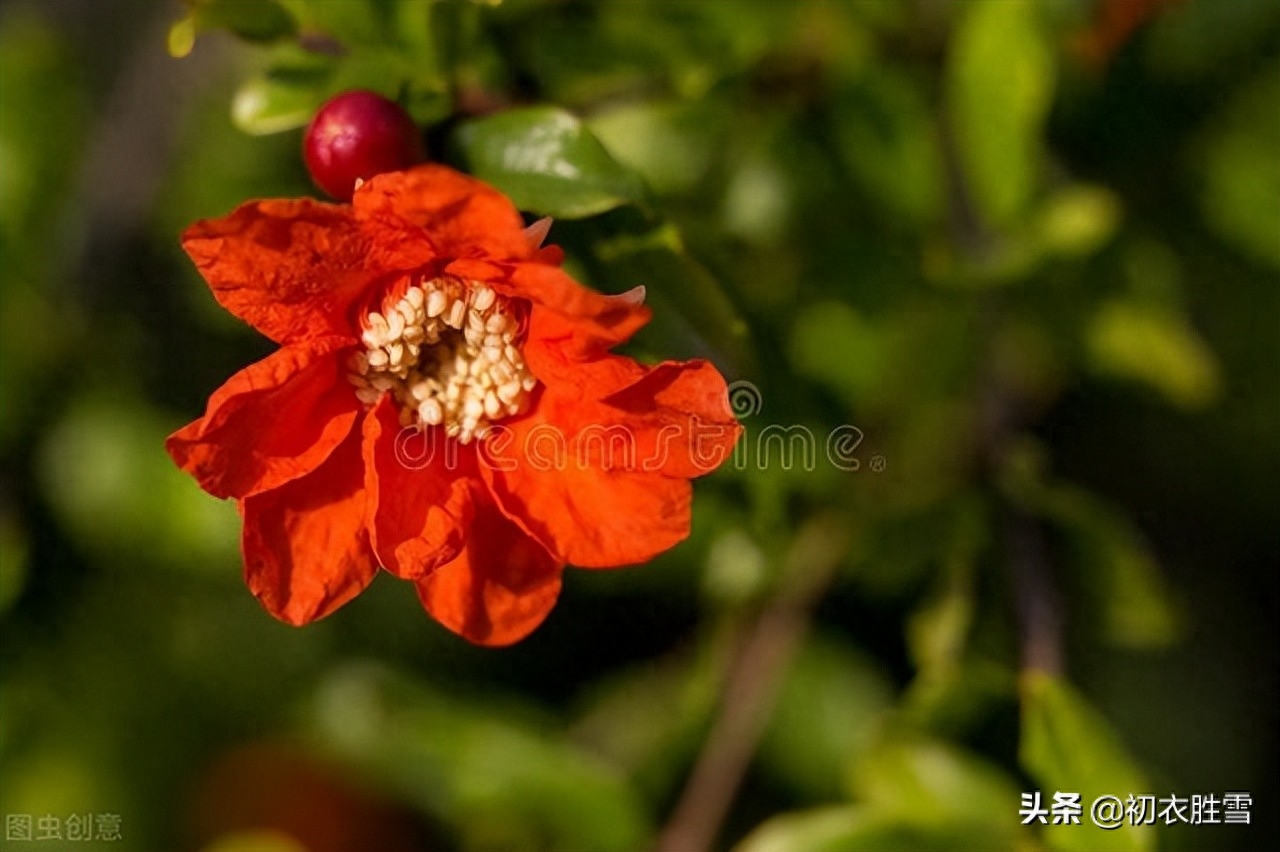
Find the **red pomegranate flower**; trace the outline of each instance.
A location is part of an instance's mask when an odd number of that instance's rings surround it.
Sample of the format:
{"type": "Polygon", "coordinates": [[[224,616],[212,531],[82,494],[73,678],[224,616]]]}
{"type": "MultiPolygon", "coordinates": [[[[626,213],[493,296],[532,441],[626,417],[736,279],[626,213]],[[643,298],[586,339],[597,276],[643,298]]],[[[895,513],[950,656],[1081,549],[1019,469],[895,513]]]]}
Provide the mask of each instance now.
{"type": "Polygon", "coordinates": [[[243,519],[242,547],[247,585],[271,614],[295,626],[325,616],[358,594],[381,568],[416,585],[422,604],[437,621],[475,643],[497,645],[519,641],[543,620],[558,596],[564,564],[604,568],[642,562],[686,538],[690,526],[691,480],[726,459],[739,435],[721,375],[706,361],[668,362],[649,367],[609,352],[649,320],[641,292],[608,297],[579,285],[559,268],[560,250],[539,247],[546,227],[525,228],[517,210],[497,190],[448,168],[428,165],[376,177],[359,187],[350,205],[276,199],[246,203],[226,218],[196,222],[182,241],[219,303],[280,345],[276,352],[236,374],[210,398],[205,415],[168,438],[167,451],[209,494],[236,499],[243,519]]]}

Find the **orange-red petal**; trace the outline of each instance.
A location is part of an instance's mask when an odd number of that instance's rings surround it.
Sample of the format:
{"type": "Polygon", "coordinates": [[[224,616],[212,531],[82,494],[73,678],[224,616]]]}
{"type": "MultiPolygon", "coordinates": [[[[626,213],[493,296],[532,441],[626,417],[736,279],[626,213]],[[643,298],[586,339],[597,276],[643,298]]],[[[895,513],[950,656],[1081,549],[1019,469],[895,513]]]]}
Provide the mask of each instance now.
{"type": "Polygon", "coordinates": [[[687,479],[647,471],[635,464],[634,439],[622,424],[621,449],[609,449],[611,459],[622,453],[628,462],[601,465],[597,444],[612,448],[614,424],[602,424],[593,417],[600,409],[545,389],[527,415],[503,424],[505,445],[482,457],[481,472],[501,510],[562,560],[583,567],[613,567],[643,562],[683,540],[689,533],[692,489],[687,479]]]}
{"type": "Polygon", "coordinates": [[[371,235],[357,220],[348,206],[327,204],[305,199],[257,201],[242,205],[226,218],[196,221],[183,235],[183,246],[223,306],[273,340],[285,343],[329,335],[354,335],[352,306],[378,280],[425,264],[435,256],[428,241],[401,234],[371,235]]]}
{"type": "Polygon", "coordinates": [[[366,502],[360,434],[355,429],[322,466],[310,474],[270,491],[248,497],[241,504],[244,526],[242,542],[246,582],[253,593],[271,614],[288,624],[300,625],[328,615],[362,591],[376,573],[377,564],[365,532],[366,502]]]}
{"type": "Polygon", "coordinates": [[[473,447],[446,446],[443,430],[400,427],[397,406],[390,395],[385,393],[364,421],[363,450],[366,489],[368,496],[368,528],[373,549],[384,568],[402,579],[421,580],[443,564],[455,559],[463,546],[474,514],[472,503],[474,472],[473,447]]]}
{"type": "Polygon", "coordinates": [[[562,563],[505,517],[488,500],[477,502],[470,540],[459,555],[417,584],[419,597],[426,610],[444,626],[476,644],[495,646],[511,644],[525,637],[543,621],[556,602],[561,586],[562,563]]]}
{"type": "Polygon", "coordinates": [[[350,432],[360,409],[352,388],[343,376],[338,354],[347,341],[331,337],[311,340],[283,348],[236,374],[211,396],[204,416],[169,436],[165,447],[178,466],[195,477],[203,489],[216,496],[241,498],[279,486],[315,470],[350,432]]]}
{"type": "Polygon", "coordinates": [[[628,297],[607,295],[582,286],[560,268],[539,263],[523,263],[513,268],[508,279],[495,285],[500,287],[505,283],[510,295],[528,299],[534,306],[530,316],[528,335],[530,340],[562,341],[569,355],[578,360],[595,356],[614,346],[626,341],[651,319],[650,309],[628,297]]]}
{"type": "Polygon", "coordinates": [[[451,259],[458,258],[524,259],[533,256],[536,248],[525,233],[523,221],[518,211],[505,196],[481,181],[441,165],[427,164],[407,170],[383,174],[370,179],[354,194],[352,203],[357,215],[384,234],[411,233],[427,234],[439,256],[451,259]]]}
{"type": "MultiPolygon", "coordinates": [[[[683,362],[665,362],[645,370],[642,378],[604,398],[602,402],[607,409],[620,412],[617,418],[635,439],[635,462],[645,471],[659,471],[668,476],[692,478],[711,472],[730,457],[743,430],[731,411],[725,379],[713,365],[703,359],[683,362]]],[[[616,465],[617,459],[607,459],[608,463],[616,465]]],[[[597,415],[603,420],[608,415],[597,415]]]]}

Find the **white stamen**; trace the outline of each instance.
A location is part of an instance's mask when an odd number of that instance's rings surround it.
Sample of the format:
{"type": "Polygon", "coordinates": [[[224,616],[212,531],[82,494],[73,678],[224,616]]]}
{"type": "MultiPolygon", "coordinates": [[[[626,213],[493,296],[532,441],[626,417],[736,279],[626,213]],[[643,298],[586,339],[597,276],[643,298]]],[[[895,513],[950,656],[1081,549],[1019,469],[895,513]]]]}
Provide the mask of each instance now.
{"type": "Polygon", "coordinates": [[[445,277],[408,287],[401,298],[365,315],[361,337],[366,350],[354,353],[347,361],[348,378],[359,400],[368,407],[376,403],[383,392],[390,393],[399,406],[398,418],[401,426],[444,427],[445,433],[464,443],[489,435],[493,421],[523,413],[530,403],[529,393],[538,383],[527,369],[516,341],[519,329],[506,300],[486,284],[445,277]]]}

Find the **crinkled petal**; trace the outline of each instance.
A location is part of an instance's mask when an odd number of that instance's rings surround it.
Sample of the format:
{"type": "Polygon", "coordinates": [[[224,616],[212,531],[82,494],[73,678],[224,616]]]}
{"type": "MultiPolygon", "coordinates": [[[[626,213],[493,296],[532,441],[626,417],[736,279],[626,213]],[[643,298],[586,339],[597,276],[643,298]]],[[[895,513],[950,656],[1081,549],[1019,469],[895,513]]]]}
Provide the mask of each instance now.
{"type": "Polygon", "coordinates": [[[277,487],[315,470],[350,432],[360,409],[352,388],[343,375],[338,353],[348,343],[343,338],[312,339],[280,350],[236,374],[211,396],[204,416],[169,436],[165,447],[178,466],[195,477],[203,489],[216,496],[241,498],[277,487]]]}
{"type": "Polygon", "coordinates": [[[692,489],[687,479],[644,470],[637,462],[635,439],[624,423],[603,424],[589,418],[600,411],[575,399],[559,397],[548,388],[539,397],[533,409],[522,417],[503,423],[502,444],[491,438],[479,467],[500,509],[562,560],[583,567],[611,567],[641,563],[681,542],[689,534],[692,489]],[[609,463],[601,464],[599,445],[608,448],[609,463]],[[628,461],[614,464],[621,454],[628,461]]]}
{"type": "Polygon", "coordinates": [[[524,232],[524,223],[518,211],[506,197],[483,182],[444,166],[428,164],[401,171],[379,175],[366,182],[354,194],[352,203],[358,217],[389,233],[408,230],[427,234],[439,255],[450,259],[466,257],[505,260],[525,259],[535,255],[537,248],[524,232]]]}
{"type": "Polygon", "coordinates": [[[257,201],[242,205],[226,218],[198,221],[183,234],[183,246],[223,306],[273,340],[282,344],[321,336],[353,334],[352,306],[380,279],[424,264],[436,257],[429,241],[403,234],[372,235],[360,225],[349,207],[304,199],[257,201]]]}
{"type": "MultiPolygon", "coordinates": [[[[742,431],[730,407],[725,379],[713,365],[703,359],[683,362],[665,362],[646,370],[642,378],[606,397],[602,404],[608,409],[621,412],[618,420],[635,439],[635,464],[644,471],[659,471],[668,476],[691,478],[711,472],[730,457],[742,431]]],[[[601,455],[601,464],[618,465],[618,459],[601,455]]]]}
{"type": "Polygon", "coordinates": [[[366,489],[369,496],[369,532],[374,551],[384,568],[402,579],[421,580],[442,565],[455,559],[463,546],[473,515],[473,490],[478,484],[474,470],[474,449],[446,443],[442,429],[403,428],[399,425],[398,408],[390,395],[385,393],[365,420],[363,444],[366,489]]]}
{"type": "Polygon", "coordinates": [[[276,489],[249,497],[240,503],[244,524],[242,543],[246,582],[253,593],[271,614],[288,624],[301,625],[325,616],[356,596],[371,580],[378,567],[365,532],[366,503],[360,433],[355,429],[319,469],[276,489]]]}
{"type": "Polygon", "coordinates": [[[466,546],[454,560],[442,566],[417,585],[419,597],[426,610],[444,626],[476,644],[495,646],[511,644],[525,637],[543,621],[554,605],[560,590],[563,565],[486,500],[477,501],[471,535],[466,546]]]}

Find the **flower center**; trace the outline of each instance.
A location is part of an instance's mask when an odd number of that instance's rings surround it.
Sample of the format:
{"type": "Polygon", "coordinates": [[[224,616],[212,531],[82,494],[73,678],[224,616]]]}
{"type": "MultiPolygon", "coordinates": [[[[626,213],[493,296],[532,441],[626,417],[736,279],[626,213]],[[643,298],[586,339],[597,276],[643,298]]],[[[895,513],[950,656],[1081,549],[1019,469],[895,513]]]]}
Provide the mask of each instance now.
{"type": "Polygon", "coordinates": [[[393,304],[385,304],[382,312],[372,311],[364,318],[362,340],[367,349],[351,357],[349,378],[360,401],[371,407],[383,392],[390,392],[401,407],[401,425],[444,426],[446,434],[464,443],[484,437],[493,422],[525,412],[537,381],[527,368],[516,342],[520,325],[506,300],[485,284],[447,276],[413,285],[393,304]]]}

